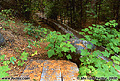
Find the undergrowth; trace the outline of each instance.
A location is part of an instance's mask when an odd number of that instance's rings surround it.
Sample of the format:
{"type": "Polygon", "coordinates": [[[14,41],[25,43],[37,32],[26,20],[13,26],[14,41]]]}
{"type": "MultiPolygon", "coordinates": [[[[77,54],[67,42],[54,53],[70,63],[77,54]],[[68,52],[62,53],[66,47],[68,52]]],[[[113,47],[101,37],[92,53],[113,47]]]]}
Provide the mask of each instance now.
{"type": "Polygon", "coordinates": [[[50,43],[45,49],[50,50],[46,53],[48,53],[48,56],[49,58],[53,56],[54,55],[55,56],[56,54],[57,58],[65,56],[67,59],[72,59],[71,55],[70,54],[66,54],[66,52],[72,51],[70,52],[76,52],[75,48],[76,49],[72,44],[71,46],[70,41],[67,41],[68,40],[70,39],[70,34],[63,35],[62,36],[60,32],[53,31],[55,32],[49,32],[51,33],[47,35],[49,36],[45,37],[47,38],[47,42],[51,42],[50,43]],[[64,51],[64,56],[63,54],[64,51]],[[67,42],[65,42],[66,40],[67,42]]]}
{"type": "MultiPolygon", "coordinates": [[[[17,65],[22,67],[22,66],[27,64],[24,62],[28,60],[26,59],[30,56],[33,56],[37,54],[37,51],[36,51],[32,54],[31,55],[28,53],[24,51],[24,52],[19,51],[19,48],[16,48],[15,51],[21,53],[21,54],[18,58],[14,57],[15,56],[9,58],[9,60],[6,60],[6,56],[5,54],[1,55],[0,56],[0,65],[1,63],[0,68],[0,79],[2,78],[2,80],[0,80],[0,81],[7,81],[9,81],[4,78],[9,77],[11,76],[6,72],[10,70],[9,65],[10,64],[12,63],[13,65],[17,64],[17,65]]],[[[2,27],[0,27],[0,29],[6,30],[6,28],[8,28],[12,30],[12,27],[16,27],[15,26],[14,22],[15,23],[13,14],[12,13],[12,9],[4,9],[6,10],[2,10],[2,12],[0,12],[0,20],[1,20],[0,22],[2,23],[2,27]],[[10,25],[11,24],[13,25],[10,25]]],[[[40,27],[42,26],[38,26],[37,28],[32,25],[33,24],[28,23],[24,23],[24,25],[28,24],[27,25],[25,29],[29,35],[35,36],[36,39],[40,37],[38,37],[39,35],[43,37],[47,34],[47,29],[43,28],[40,27]],[[35,30],[32,30],[32,26],[34,29],[35,30]]],[[[32,41],[28,40],[28,44],[29,43],[27,47],[32,49],[31,46],[32,45],[36,47],[42,48],[40,46],[40,41],[32,41]]]]}
{"type": "MultiPolygon", "coordinates": [[[[120,32],[116,31],[117,30],[113,28],[118,24],[114,22],[116,21],[115,20],[111,21],[108,22],[104,24],[106,25],[97,25],[93,24],[93,26],[89,26],[89,27],[82,30],[84,32],[80,32],[80,34],[85,35],[85,39],[79,39],[81,40],[85,40],[89,41],[93,44],[99,46],[103,46],[105,47],[105,51],[96,50],[91,52],[88,51],[88,50],[89,48],[90,50],[92,46],[88,44],[87,46],[88,49],[84,49],[81,49],[81,57],[79,59],[81,62],[79,70],[79,78],[82,79],[82,78],[85,79],[84,77],[88,76],[88,77],[93,79],[96,80],[114,80],[118,81],[119,78],[120,80],[120,75],[118,73],[119,67],[120,69],[119,63],[120,65],[120,56],[119,54],[120,50],[119,45],[120,47],[120,32]],[[111,60],[113,61],[111,61],[101,59],[101,57],[105,57],[111,60]],[[116,55],[117,53],[117,57],[116,55]],[[88,34],[90,35],[87,35],[88,34]]],[[[46,48],[48,51],[48,56],[49,58],[56,55],[58,58],[63,56],[67,57],[67,59],[72,59],[71,55],[69,53],[67,56],[66,52],[70,52],[68,51],[74,52],[76,51],[74,47],[72,46],[68,40],[70,39],[70,35],[68,34],[64,35],[60,35],[62,34],[58,32],[53,31],[55,32],[50,32],[47,37],[47,42],[51,42],[50,43],[46,48]],[[66,41],[68,42],[65,42],[66,41]],[[63,54],[64,52],[64,55],[63,54]]]]}
{"type": "MultiPolygon", "coordinates": [[[[79,78],[87,76],[90,77],[105,77],[106,79],[110,79],[110,77],[116,77],[118,78],[116,79],[120,79],[120,76],[116,70],[116,69],[119,70],[120,66],[120,47],[120,32],[113,28],[118,24],[114,22],[116,21],[115,20],[107,22],[105,25],[97,25],[93,24],[93,26],[89,26],[89,27],[82,30],[82,31],[84,31],[79,33],[85,36],[85,39],[79,39],[81,40],[85,40],[89,41],[93,44],[99,46],[103,46],[106,48],[105,51],[101,51],[97,50],[90,53],[87,49],[81,49],[81,54],[79,55],[83,56],[79,59],[81,62],[79,70],[79,78]],[[106,63],[106,60],[103,60],[99,57],[102,57],[103,56],[111,60],[113,60],[106,63]],[[113,68],[113,64],[114,62],[114,66],[113,68]],[[87,35],[88,34],[90,35],[87,35]]],[[[41,28],[41,26],[38,26],[36,27],[29,23],[24,23],[25,26],[26,24],[26,28],[24,30],[27,34],[32,36],[38,39],[42,37],[46,37],[46,41],[51,43],[44,49],[47,49],[48,51],[48,57],[57,56],[57,58],[65,57],[68,59],[72,59],[71,55],[69,54],[66,53],[68,52],[76,52],[76,48],[72,45],[71,46],[70,42],[66,40],[69,40],[71,35],[69,34],[63,35],[62,36],[60,32],[55,32],[57,31],[51,32],[48,34],[49,30],[45,29],[46,28],[41,28]]],[[[23,66],[25,63],[25,59],[26,61],[28,56],[33,56],[37,54],[37,52],[36,50],[33,54],[29,55],[30,54],[24,51],[25,52],[22,52],[20,57],[17,59],[14,57],[10,57],[10,59],[9,60],[5,60],[5,55],[0,55],[0,64],[1,62],[0,71],[0,78],[6,77],[10,75],[9,74],[5,72],[11,69],[7,66],[11,63],[13,64],[17,63],[19,67],[20,66],[23,66]],[[4,69],[5,68],[7,69],[4,69]]],[[[4,26],[9,26],[10,22],[16,23],[13,21],[12,21],[9,19],[6,20],[5,18],[7,18],[7,13],[10,13],[10,11],[2,11],[2,13],[0,13],[1,16],[2,14],[2,19],[4,19],[0,22],[5,22],[4,26]]],[[[39,46],[40,48],[39,42],[35,41],[30,41],[28,40],[29,45],[27,47],[32,49],[30,45],[39,46]]],[[[88,45],[89,50],[92,46],[88,45]]],[[[96,79],[99,80],[101,79],[96,79]]],[[[115,80],[117,81],[119,80],[115,80]]]]}
{"type": "MultiPolygon", "coordinates": [[[[112,21],[108,21],[110,22],[105,23],[105,25],[97,25],[93,24],[93,26],[89,26],[89,27],[82,30],[82,31],[84,31],[79,33],[85,36],[85,39],[79,39],[81,40],[85,40],[89,41],[93,44],[97,45],[98,46],[104,46],[106,48],[105,51],[101,51],[97,50],[91,53],[89,53],[87,49],[85,50],[80,50],[82,51],[81,53],[82,57],[80,59],[81,63],[82,62],[79,69],[79,74],[80,74],[79,76],[80,78],[85,76],[94,77],[95,77],[94,79],[98,78],[96,77],[102,78],[100,77],[104,77],[104,80],[111,80],[109,79],[118,81],[119,78],[120,80],[120,73],[119,75],[117,71],[120,70],[120,53],[119,55],[120,51],[120,47],[119,49],[120,43],[120,32],[119,32],[115,29],[113,28],[118,24],[114,22],[116,21],[114,20],[112,21]],[[105,62],[108,60],[103,60],[99,57],[102,57],[103,56],[112,60],[113,61],[105,62]],[[117,77],[117,79],[112,79],[112,77],[117,77]],[[87,32],[90,35],[86,35],[87,32]],[[114,62],[114,66],[113,68],[113,64],[114,62]],[[116,55],[117,53],[117,57],[116,55]]],[[[101,79],[96,79],[99,80],[101,79]]]]}
{"type": "Polygon", "coordinates": [[[25,23],[23,24],[27,27],[24,28],[24,31],[26,31],[28,35],[35,37],[36,39],[40,39],[42,37],[43,38],[51,31],[45,28],[41,28],[41,26],[34,26],[30,23],[25,23]]]}

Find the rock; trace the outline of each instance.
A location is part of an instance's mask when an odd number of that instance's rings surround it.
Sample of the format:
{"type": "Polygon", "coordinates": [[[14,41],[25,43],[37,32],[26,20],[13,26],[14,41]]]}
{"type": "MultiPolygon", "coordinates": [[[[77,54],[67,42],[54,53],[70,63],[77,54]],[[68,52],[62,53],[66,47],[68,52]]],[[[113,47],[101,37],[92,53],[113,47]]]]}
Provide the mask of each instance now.
{"type": "Polygon", "coordinates": [[[4,45],[5,44],[5,40],[1,33],[0,34],[0,46],[4,45]]]}
{"type": "MultiPolygon", "coordinates": [[[[91,52],[95,50],[96,48],[97,47],[88,41],[76,39],[72,39],[72,38],[68,40],[67,41],[70,41],[70,45],[71,44],[76,48],[76,52],[69,52],[66,54],[70,54],[72,58],[72,59],[69,60],[77,64],[78,68],[81,63],[81,61],[79,60],[82,56],[81,55],[81,49],[88,49],[88,51],[89,52],[91,52]],[[90,48],[89,50],[87,46],[87,44],[93,45],[92,46],[91,50],[90,48]]],[[[65,42],[66,42],[66,41],[65,41],[65,42]]]]}
{"type": "Polygon", "coordinates": [[[69,43],[72,44],[76,49],[76,53],[79,54],[81,53],[81,49],[88,49],[87,47],[87,43],[88,44],[92,45],[92,48],[88,51],[91,52],[96,49],[96,46],[91,43],[88,41],[76,39],[69,39],[71,40],[67,40],[71,42],[69,43]]]}
{"type": "MultiPolygon", "coordinates": [[[[35,79],[37,81],[81,81],[77,79],[78,74],[79,75],[78,71],[79,73],[79,70],[76,64],[72,62],[64,60],[30,60],[24,71],[20,77],[21,78],[29,78],[24,81],[34,81],[32,80],[35,79]]],[[[21,81],[21,80],[17,80],[20,81],[21,81]]],[[[23,81],[25,80],[22,80],[23,81]]]]}

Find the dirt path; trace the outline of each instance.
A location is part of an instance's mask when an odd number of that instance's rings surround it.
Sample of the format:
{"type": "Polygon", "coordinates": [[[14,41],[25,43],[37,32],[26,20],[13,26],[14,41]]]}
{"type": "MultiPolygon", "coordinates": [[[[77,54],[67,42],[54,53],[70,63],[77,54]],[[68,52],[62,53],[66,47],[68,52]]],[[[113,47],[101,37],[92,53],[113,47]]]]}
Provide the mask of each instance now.
{"type": "MultiPolygon", "coordinates": [[[[21,67],[17,65],[17,61],[13,66],[13,64],[9,64],[9,68],[10,68],[12,69],[7,72],[7,74],[8,72],[11,77],[17,77],[21,76],[21,75],[27,64],[31,59],[36,60],[43,60],[41,59],[47,60],[49,59],[47,55],[47,50],[44,50],[44,49],[48,44],[49,43],[41,42],[40,44],[41,48],[38,48],[34,46],[31,46],[32,48],[33,49],[27,48],[28,44],[28,40],[27,42],[28,39],[32,41],[36,39],[34,38],[31,37],[31,36],[24,34],[26,33],[22,30],[26,27],[23,25],[24,24],[19,21],[21,20],[16,20],[15,27],[11,25],[13,25],[13,23],[12,23],[9,25],[10,27],[4,27],[3,25],[3,28],[7,29],[5,30],[0,30],[1,34],[2,34],[6,41],[6,42],[5,46],[1,47],[0,48],[0,53],[1,55],[5,54],[6,56],[5,55],[5,60],[10,60],[10,57],[16,57],[18,59],[23,51],[26,51],[30,55],[36,51],[37,51],[38,54],[32,57],[28,57],[28,59],[29,60],[25,61],[25,65],[24,65],[21,67]],[[11,29],[9,28],[11,27],[11,29]]],[[[48,28],[52,31],[54,31],[54,29],[50,28],[51,27],[46,24],[42,23],[41,24],[40,23],[41,27],[48,28]]],[[[4,22],[0,23],[0,24],[4,24],[4,22]]],[[[2,66],[1,63],[0,66],[2,66]]]]}

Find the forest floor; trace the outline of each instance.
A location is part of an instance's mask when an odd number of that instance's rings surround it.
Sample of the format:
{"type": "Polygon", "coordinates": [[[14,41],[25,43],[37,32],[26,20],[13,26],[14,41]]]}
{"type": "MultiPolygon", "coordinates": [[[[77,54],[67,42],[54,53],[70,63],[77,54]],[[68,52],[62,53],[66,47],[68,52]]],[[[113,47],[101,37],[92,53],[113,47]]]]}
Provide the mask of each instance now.
{"type": "MultiPolygon", "coordinates": [[[[10,57],[14,57],[18,59],[21,56],[21,52],[22,54],[25,50],[28,54],[29,52],[29,57],[28,58],[26,62],[25,60],[25,64],[23,66],[19,66],[17,65],[18,60],[15,63],[15,64],[10,63],[9,65],[10,66],[8,67],[12,69],[6,72],[12,77],[20,77],[29,61],[32,59],[35,60],[53,60],[53,58],[48,58],[47,51],[48,50],[43,49],[50,43],[46,42],[41,42],[40,45],[41,48],[36,47],[31,45],[32,49],[28,48],[27,46],[29,45],[28,40],[34,41],[36,40],[35,37],[30,36],[28,35],[23,31],[25,27],[24,23],[20,22],[23,20],[17,19],[13,20],[16,22],[14,23],[9,24],[9,26],[7,27],[2,27],[6,29],[4,30],[1,29],[0,31],[4,38],[5,38],[6,42],[5,46],[1,47],[0,48],[0,53],[1,55],[5,54],[5,60],[10,60],[10,57]],[[30,56],[30,55],[34,53],[36,51],[37,51],[37,55],[33,56],[30,56]]],[[[53,28],[46,24],[42,22],[39,23],[39,25],[43,28],[47,28],[51,30],[49,31],[56,31],[53,28]]],[[[0,21],[1,26],[2,24],[6,24],[3,22],[1,23],[0,21]]],[[[59,58],[61,59],[57,59],[59,60],[63,60],[63,58],[59,58]]],[[[85,29],[88,25],[89,26],[89,24],[85,26],[85,29]]],[[[0,65],[1,67],[1,63],[0,65]]]]}
{"type": "MultiPolygon", "coordinates": [[[[1,29],[0,31],[3,36],[7,42],[6,42],[5,46],[1,47],[0,48],[0,53],[1,55],[5,54],[5,60],[10,60],[10,57],[14,57],[18,59],[20,57],[21,53],[25,51],[28,53],[29,53],[29,55],[33,54],[36,50],[37,51],[37,55],[33,56],[29,56],[27,60],[23,66],[18,66],[17,63],[18,60],[16,62],[13,66],[12,62],[10,65],[9,63],[9,68],[10,68],[12,69],[7,72],[11,77],[20,77],[24,70],[26,66],[31,59],[36,60],[48,60],[52,58],[48,58],[47,54],[47,50],[43,49],[50,43],[46,42],[41,42],[40,45],[41,48],[36,47],[31,45],[32,49],[28,48],[27,47],[29,43],[28,44],[28,40],[35,41],[35,38],[32,37],[24,33],[26,32],[23,31],[25,27],[25,24],[24,26],[22,22],[21,24],[21,20],[17,19],[16,18],[14,25],[15,25],[15,27],[11,25],[13,25],[13,23],[10,24],[9,27],[2,27],[6,29],[4,30],[1,29]]],[[[41,27],[51,29],[49,30],[54,31],[54,29],[53,29],[49,26],[46,24],[42,22],[40,24],[41,27]]],[[[4,24],[4,22],[0,23],[0,24],[4,24]]],[[[1,63],[0,65],[1,67],[1,63]]],[[[62,61],[62,58],[61,59],[62,61]]]]}

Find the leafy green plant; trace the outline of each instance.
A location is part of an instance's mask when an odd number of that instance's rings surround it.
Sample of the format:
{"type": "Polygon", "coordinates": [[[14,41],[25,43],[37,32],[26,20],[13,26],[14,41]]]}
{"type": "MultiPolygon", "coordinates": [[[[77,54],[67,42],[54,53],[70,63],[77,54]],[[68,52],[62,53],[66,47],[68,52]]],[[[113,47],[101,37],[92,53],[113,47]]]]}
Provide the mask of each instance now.
{"type": "MultiPolygon", "coordinates": [[[[57,2],[58,1],[53,2],[55,1],[43,1],[43,5],[45,6],[44,11],[46,15],[44,15],[48,18],[55,19],[57,19],[57,17],[59,13],[60,9],[58,8],[61,6],[58,5],[59,1],[57,2]]],[[[63,14],[62,13],[62,15],[63,15],[63,14]]]]}
{"type": "Polygon", "coordinates": [[[77,51],[75,50],[76,48],[75,47],[71,45],[69,41],[66,40],[69,40],[70,38],[70,34],[63,35],[62,36],[60,32],[53,31],[55,32],[49,32],[51,33],[47,35],[49,36],[45,37],[47,38],[47,42],[51,42],[50,43],[45,49],[50,50],[46,53],[48,53],[48,56],[49,58],[53,56],[53,55],[57,55],[59,57],[63,57],[63,53],[61,52],[64,52],[64,54],[67,58],[68,59],[72,59],[71,55],[69,53],[68,55],[65,53],[70,51],[73,52],[77,51]],[[64,41],[68,41],[66,42],[68,43],[64,42],[64,41]]]}
{"type": "Polygon", "coordinates": [[[36,47],[41,48],[40,46],[40,42],[38,41],[34,41],[28,40],[28,44],[29,43],[27,47],[31,49],[33,48],[29,45],[32,45],[36,47]]]}
{"type": "Polygon", "coordinates": [[[46,14],[47,17],[49,18],[51,16],[52,12],[51,8],[52,9],[54,5],[52,2],[44,1],[43,3],[45,6],[45,10],[44,10],[46,14]]]}
{"type": "Polygon", "coordinates": [[[36,51],[32,54],[30,55],[32,56],[37,55],[37,51],[36,51]]]}
{"type": "Polygon", "coordinates": [[[36,39],[41,37],[45,37],[46,35],[46,34],[50,31],[45,28],[41,28],[41,26],[36,27],[29,23],[25,23],[23,24],[27,26],[25,27],[24,31],[27,31],[27,34],[32,36],[36,38],[36,39]]]}
{"type": "Polygon", "coordinates": [[[6,19],[13,19],[15,17],[13,16],[14,10],[12,9],[5,9],[0,12],[1,19],[5,20],[6,19]]]}
{"type": "Polygon", "coordinates": [[[10,17],[14,18],[12,14],[13,10],[11,9],[4,9],[6,10],[2,10],[0,14],[1,15],[6,18],[9,17],[10,17]]]}
{"type": "Polygon", "coordinates": [[[91,9],[91,4],[89,3],[87,4],[86,5],[86,6],[88,10],[86,10],[87,16],[92,18],[96,18],[97,17],[96,10],[92,8],[91,9]],[[93,15],[94,13],[94,17],[93,15]]]}
{"type": "MultiPolygon", "coordinates": [[[[0,55],[0,63],[4,65],[5,66],[0,66],[0,78],[6,77],[10,75],[9,74],[5,72],[9,70],[11,69],[7,66],[11,63],[14,64],[15,64],[14,61],[15,63],[17,59],[14,57],[10,57],[10,60],[5,60],[5,55],[0,55]]],[[[25,52],[23,52],[18,60],[20,60],[18,62],[18,66],[24,66],[22,65],[26,63],[23,61],[27,60],[27,58],[29,54],[25,52]]],[[[37,53],[36,50],[33,56],[37,53]]],[[[9,81],[7,79],[6,81],[9,81]]],[[[3,81],[4,81],[6,80],[2,80],[3,81]]],[[[1,80],[0,80],[0,81],[1,81],[1,80]]]]}
{"type": "Polygon", "coordinates": [[[38,41],[33,41],[33,46],[40,48],[42,48],[40,46],[40,42],[38,41]]]}
{"type": "MultiPolygon", "coordinates": [[[[0,78],[6,77],[10,75],[9,74],[5,72],[10,70],[10,69],[7,64],[7,66],[6,66],[1,66],[0,69],[0,78]]],[[[7,79],[7,81],[8,81],[8,80],[7,79]]]]}
{"type": "Polygon", "coordinates": [[[15,64],[14,61],[16,61],[16,58],[14,57],[10,57],[10,62],[9,60],[3,61],[4,66],[5,65],[9,65],[10,63],[15,64]]]}
{"type": "Polygon", "coordinates": [[[46,42],[46,39],[40,39],[40,42],[46,42]]]}
{"type": "Polygon", "coordinates": [[[5,55],[1,55],[0,58],[0,62],[5,65],[7,65],[11,63],[14,64],[14,61],[16,61],[16,58],[14,57],[10,57],[10,61],[8,60],[5,61],[5,55]]]}
{"type": "MultiPolygon", "coordinates": [[[[15,60],[16,62],[16,58],[12,57],[10,58],[10,62],[9,60],[5,60],[5,55],[0,55],[0,63],[4,65],[5,66],[0,66],[0,78],[3,78],[9,76],[9,74],[5,72],[8,71],[11,69],[8,67],[8,64],[13,63],[13,65],[15,60]]],[[[4,81],[6,80],[1,80],[4,81]]],[[[6,81],[8,81],[7,79],[6,81]]]]}
{"type": "Polygon", "coordinates": [[[3,62],[5,58],[5,55],[0,55],[0,62],[3,62]]]}
{"type": "MultiPolygon", "coordinates": [[[[3,27],[3,30],[7,29],[5,28],[10,28],[12,31],[12,27],[11,26],[14,26],[14,28],[16,29],[16,28],[14,25],[14,24],[11,23],[16,23],[14,22],[16,21],[13,21],[9,19],[10,20],[1,20],[1,21],[3,24],[2,23],[3,27]],[[9,24],[12,24],[13,25],[11,25],[9,24]],[[3,23],[3,22],[4,22],[5,23],[3,23]]],[[[15,31],[17,31],[15,30],[13,30],[15,31]]]]}
{"type": "Polygon", "coordinates": [[[108,21],[110,22],[105,23],[105,25],[94,25],[93,23],[93,27],[89,26],[88,28],[82,29],[83,32],[81,32],[79,33],[85,36],[87,40],[94,44],[99,46],[103,46],[106,47],[107,50],[111,52],[109,53],[113,53],[112,54],[120,52],[118,45],[119,47],[120,45],[120,32],[118,32],[114,27],[118,24],[114,22],[116,21],[114,20],[112,21],[108,21]],[[91,34],[93,35],[86,35],[85,34],[84,32],[88,32],[86,33],[91,34]]]}
{"type": "Polygon", "coordinates": [[[16,52],[20,52],[19,49],[19,47],[16,47],[15,50],[16,52]]]}
{"type": "MultiPolygon", "coordinates": [[[[0,78],[3,78],[9,76],[9,74],[5,72],[8,71],[11,69],[7,66],[11,63],[14,64],[15,64],[15,63],[17,59],[14,57],[10,57],[10,60],[5,60],[5,55],[0,55],[0,64],[2,65],[3,64],[5,66],[0,66],[0,78]]],[[[20,60],[18,62],[18,66],[23,66],[23,64],[25,64],[24,60],[27,60],[28,54],[29,53],[23,52],[18,60],[20,60]]],[[[0,80],[1,81],[9,81],[7,80],[0,80]]],[[[34,56],[36,53],[35,51],[34,56]]]]}
{"type": "Polygon", "coordinates": [[[36,81],[38,80],[34,79],[32,80],[36,81]]]}
{"type": "Polygon", "coordinates": [[[31,48],[33,47],[29,46],[33,44],[31,40],[28,40],[28,44],[29,43],[27,47],[28,48],[33,49],[31,48]]]}
{"type": "Polygon", "coordinates": [[[11,19],[15,17],[12,16],[12,9],[4,9],[6,10],[2,10],[0,13],[1,18],[0,19],[1,21],[0,22],[2,23],[3,29],[4,31],[6,27],[12,29],[12,28],[10,27],[14,25],[14,24],[11,23],[14,23],[16,22],[11,19]],[[11,24],[11,26],[9,25],[11,24]],[[4,27],[5,27],[5,28],[4,29],[4,27]]]}
{"type": "MultiPolygon", "coordinates": [[[[97,50],[90,53],[87,49],[83,50],[82,48],[81,50],[81,59],[80,57],[81,64],[79,69],[79,73],[80,73],[79,77],[85,76],[98,77],[106,77],[108,80],[110,76],[115,77],[116,77],[120,79],[120,75],[118,74],[117,70],[119,70],[120,66],[119,67],[120,62],[120,58],[118,53],[120,52],[120,47],[119,49],[120,43],[120,32],[118,32],[113,28],[118,24],[114,22],[116,21],[115,20],[111,21],[108,22],[104,24],[106,25],[94,25],[93,23],[93,27],[91,26],[90,26],[87,28],[81,30],[85,32],[80,32],[80,34],[85,35],[85,39],[81,39],[81,40],[85,40],[89,41],[93,44],[97,45],[98,46],[102,46],[106,47],[106,50],[101,52],[102,51],[97,50]],[[103,56],[107,58],[114,60],[112,61],[110,61],[106,63],[106,60],[103,60],[99,57],[103,56]],[[115,53],[118,54],[118,57],[114,55],[115,53]],[[90,35],[88,35],[84,34],[86,33],[90,35]],[[114,66],[113,68],[113,63],[114,61],[114,66]]],[[[91,48],[90,46],[89,48],[91,48]]],[[[118,81],[117,79],[116,81],[118,81]]]]}
{"type": "Polygon", "coordinates": [[[26,63],[23,61],[27,60],[27,58],[29,54],[30,53],[28,53],[24,51],[23,54],[22,52],[18,62],[18,66],[24,66],[22,65],[26,63]]]}
{"type": "Polygon", "coordinates": [[[13,65],[14,63],[15,60],[16,62],[16,58],[14,57],[10,57],[10,61],[13,65]]]}

